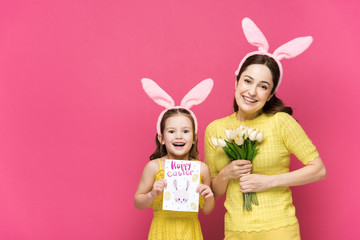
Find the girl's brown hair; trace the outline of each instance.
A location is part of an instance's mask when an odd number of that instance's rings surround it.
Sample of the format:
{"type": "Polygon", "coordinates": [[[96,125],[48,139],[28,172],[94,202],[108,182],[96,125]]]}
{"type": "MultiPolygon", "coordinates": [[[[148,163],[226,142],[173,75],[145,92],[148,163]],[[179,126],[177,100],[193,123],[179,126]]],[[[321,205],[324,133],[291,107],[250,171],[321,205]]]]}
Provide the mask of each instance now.
{"type": "MultiPolygon", "coordinates": [[[[181,108],[176,108],[178,109],[171,109],[165,112],[165,113],[162,118],[160,125],[160,130],[162,135],[164,134],[165,124],[165,123],[167,119],[176,115],[183,115],[187,117],[191,120],[193,132],[193,138],[194,142],[193,145],[190,150],[189,154],[189,158],[192,159],[196,159],[198,158],[197,139],[195,132],[195,123],[193,118],[190,113],[190,112],[185,109],[181,108]]],[[[158,139],[158,134],[156,134],[156,139],[155,137],[156,145],[156,149],[154,153],[150,156],[150,160],[156,159],[164,156],[167,155],[167,151],[165,146],[160,143],[158,139]]]]}
{"type": "MultiPolygon", "coordinates": [[[[282,100],[278,98],[273,94],[278,84],[280,75],[280,71],[278,66],[275,60],[272,58],[266,55],[252,55],[245,60],[237,76],[237,82],[238,82],[242,73],[246,70],[249,65],[256,64],[262,64],[268,67],[272,74],[274,86],[272,90],[271,89],[272,98],[268,101],[266,103],[262,109],[262,112],[268,114],[274,114],[278,112],[284,112],[290,114],[291,116],[293,112],[291,107],[285,106],[282,100]]],[[[235,99],[234,97],[233,107],[235,112],[239,110],[235,99]]]]}

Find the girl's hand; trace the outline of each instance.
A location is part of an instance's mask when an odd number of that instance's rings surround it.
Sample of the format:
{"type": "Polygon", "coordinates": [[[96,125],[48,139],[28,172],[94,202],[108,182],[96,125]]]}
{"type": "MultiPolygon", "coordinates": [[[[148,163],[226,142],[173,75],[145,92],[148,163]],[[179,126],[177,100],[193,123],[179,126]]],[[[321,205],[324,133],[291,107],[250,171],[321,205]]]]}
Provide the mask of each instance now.
{"type": "Polygon", "coordinates": [[[154,199],[160,195],[161,195],[161,194],[166,186],[167,186],[167,183],[165,179],[160,179],[162,180],[156,181],[153,185],[153,189],[152,187],[151,195],[154,199]]]}
{"type": "Polygon", "coordinates": [[[214,197],[214,195],[211,189],[208,185],[204,184],[201,184],[197,187],[196,192],[198,192],[205,200],[209,199],[213,199],[214,197]]]}
{"type": "Polygon", "coordinates": [[[241,189],[240,191],[244,193],[251,192],[261,192],[273,187],[272,185],[272,181],[273,177],[268,175],[253,174],[250,174],[240,177],[240,183],[241,189]]]}
{"type": "Polygon", "coordinates": [[[252,165],[250,161],[248,160],[235,160],[231,162],[223,169],[225,171],[224,174],[227,179],[238,179],[243,176],[247,175],[251,173],[252,165]]]}

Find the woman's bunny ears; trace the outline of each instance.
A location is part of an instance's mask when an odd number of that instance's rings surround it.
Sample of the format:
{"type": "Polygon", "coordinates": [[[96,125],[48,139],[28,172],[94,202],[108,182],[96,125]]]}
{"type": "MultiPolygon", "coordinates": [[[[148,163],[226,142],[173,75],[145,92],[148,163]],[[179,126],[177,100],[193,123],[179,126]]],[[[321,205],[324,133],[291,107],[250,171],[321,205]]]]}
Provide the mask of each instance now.
{"type": "Polygon", "coordinates": [[[197,133],[197,120],[194,114],[190,109],[192,106],[197,105],[203,102],[207,97],[211,91],[213,86],[213,79],[208,79],[204,80],[197,85],[186,94],[182,100],[180,106],[175,106],[174,100],[162,89],[152,80],[144,77],[141,81],[144,90],[150,98],[154,100],[158,104],[166,108],[160,115],[157,122],[157,133],[161,134],[160,124],[163,116],[166,111],[170,109],[174,109],[181,108],[188,110],[192,116],[194,120],[195,126],[195,133],[197,133]]]}
{"type": "Polygon", "coordinates": [[[275,90],[277,91],[282,79],[283,71],[280,61],[285,58],[291,58],[295,57],[305,51],[311,44],[314,39],[310,36],[304,37],[300,37],[292,40],[284,44],[275,50],[273,54],[269,53],[269,45],[265,37],[259,28],[255,24],[252,20],[248,18],[243,18],[242,24],[243,30],[246,38],[250,44],[258,47],[258,51],[253,52],[249,53],[244,57],[240,63],[238,68],[235,73],[236,77],[239,73],[241,67],[247,58],[253,55],[259,54],[260,55],[266,55],[271,57],[275,60],[279,67],[280,73],[279,81],[275,90]]]}

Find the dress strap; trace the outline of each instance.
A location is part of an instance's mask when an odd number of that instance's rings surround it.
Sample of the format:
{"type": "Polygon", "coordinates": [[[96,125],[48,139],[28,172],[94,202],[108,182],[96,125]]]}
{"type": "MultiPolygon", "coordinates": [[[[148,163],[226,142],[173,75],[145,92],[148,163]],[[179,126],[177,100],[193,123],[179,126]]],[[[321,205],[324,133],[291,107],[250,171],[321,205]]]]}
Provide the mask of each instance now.
{"type": "Polygon", "coordinates": [[[161,161],[160,157],[159,159],[158,157],[159,166],[159,170],[162,170],[161,161]]]}

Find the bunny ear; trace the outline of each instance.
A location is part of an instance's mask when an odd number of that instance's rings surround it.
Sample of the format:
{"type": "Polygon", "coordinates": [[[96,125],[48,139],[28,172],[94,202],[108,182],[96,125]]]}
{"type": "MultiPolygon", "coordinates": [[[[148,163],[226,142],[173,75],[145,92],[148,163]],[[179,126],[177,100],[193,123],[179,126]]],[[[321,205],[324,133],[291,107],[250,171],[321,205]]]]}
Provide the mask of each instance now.
{"type": "Polygon", "coordinates": [[[305,51],[311,44],[313,40],[314,39],[310,36],[306,36],[308,37],[300,37],[292,40],[286,43],[275,50],[273,54],[278,60],[280,60],[284,58],[291,58],[295,57],[305,51]]]}
{"type": "Polygon", "coordinates": [[[181,102],[180,106],[184,108],[189,109],[194,105],[198,105],[206,99],[208,95],[211,91],[213,86],[213,80],[211,79],[206,79],[201,82],[188,92],[184,97],[181,102]]]}
{"type": "Polygon", "coordinates": [[[151,99],[158,104],[168,109],[175,106],[174,101],[171,97],[152,80],[147,78],[143,78],[141,81],[144,90],[151,99]]]}
{"type": "Polygon", "coordinates": [[[259,51],[265,51],[267,52],[269,48],[269,45],[265,37],[261,31],[252,20],[248,18],[244,18],[242,21],[242,25],[245,36],[248,41],[251,45],[257,46],[259,51]]]}
{"type": "Polygon", "coordinates": [[[177,190],[177,180],[175,179],[174,178],[173,183],[176,190],[177,190]]]}
{"type": "Polygon", "coordinates": [[[186,191],[189,189],[190,184],[190,180],[189,179],[187,180],[186,191]]]}

